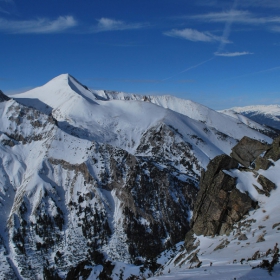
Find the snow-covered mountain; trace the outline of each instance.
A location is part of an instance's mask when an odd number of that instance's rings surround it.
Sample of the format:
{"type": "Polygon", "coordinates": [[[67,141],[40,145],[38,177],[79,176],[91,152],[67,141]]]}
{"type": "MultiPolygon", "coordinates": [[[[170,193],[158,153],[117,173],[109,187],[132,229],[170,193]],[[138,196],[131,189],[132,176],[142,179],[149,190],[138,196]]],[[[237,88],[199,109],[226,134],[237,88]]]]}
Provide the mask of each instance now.
{"type": "MultiPolygon", "coordinates": [[[[92,91],[96,96],[98,98],[102,98],[105,100],[137,100],[149,102],[174,111],[187,116],[191,118],[202,122],[210,126],[215,128],[221,132],[230,135],[236,135],[237,131],[235,130],[236,122],[232,128],[230,125],[233,122],[227,117],[222,115],[218,112],[207,107],[192,101],[178,98],[169,95],[159,96],[141,95],[129,94],[121,92],[107,91],[92,91]]],[[[264,132],[264,127],[258,123],[249,118],[232,115],[230,116],[238,120],[238,124],[243,123],[252,128],[264,132]]],[[[269,128],[266,133],[270,133],[269,128]]]]}
{"type": "Polygon", "coordinates": [[[259,105],[257,106],[236,107],[229,109],[227,109],[220,112],[222,112],[228,115],[238,118],[243,118],[240,116],[244,116],[262,125],[267,125],[265,126],[271,127],[275,129],[280,130],[280,106],[278,105],[259,105]]]}
{"type": "Polygon", "coordinates": [[[202,169],[206,167],[210,160],[221,154],[230,154],[232,149],[244,135],[270,144],[272,140],[269,136],[273,131],[251,121],[241,121],[198,104],[167,96],[158,97],[130,95],[122,93],[90,90],[67,73],[57,77],[41,87],[8,98],[1,93],[0,100],[0,206],[1,216],[0,239],[1,279],[78,279],[79,275],[84,279],[90,278],[109,279],[109,274],[114,279],[128,278],[131,274],[146,275],[157,268],[157,258],[160,253],[181,241],[190,227],[190,222],[202,169]]]}

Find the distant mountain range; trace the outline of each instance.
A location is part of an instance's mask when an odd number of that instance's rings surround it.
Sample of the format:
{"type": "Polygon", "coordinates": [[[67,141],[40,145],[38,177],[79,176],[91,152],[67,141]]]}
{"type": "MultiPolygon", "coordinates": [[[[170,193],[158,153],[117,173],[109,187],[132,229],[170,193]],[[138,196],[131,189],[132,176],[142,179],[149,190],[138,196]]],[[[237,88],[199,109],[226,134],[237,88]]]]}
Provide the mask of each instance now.
{"type": "Polygon", "coordinates": [[[240,117],[240,115],[244,116],[256,122],[261,124],[275,129],[280,130],[280,106],[278,105],[257,105],[257,106],[235,107],[233,108],[220,111],[228,115],[238,118],[240,117]]]}
{"type": "Polygon", "coordinates": [[[270,145],[278,132],[241,114],[218,112],[191,101],[168,96],[133,95],[117,92],[90,89],[80,83],[72,75],[62,74],[42,86],[26,92],[8,97],[0,91],[0,212],[0,258],[1,262],[0,279],[126,279],[134,275],[146,277],[153,274],[162,264],[158,258],[163,251],[171,258],[177,245],[191,228],[190,221],[198,192],[201,175],[211,160],[221,154],[230,155],[234,146],[245,136],[270,145]]]}

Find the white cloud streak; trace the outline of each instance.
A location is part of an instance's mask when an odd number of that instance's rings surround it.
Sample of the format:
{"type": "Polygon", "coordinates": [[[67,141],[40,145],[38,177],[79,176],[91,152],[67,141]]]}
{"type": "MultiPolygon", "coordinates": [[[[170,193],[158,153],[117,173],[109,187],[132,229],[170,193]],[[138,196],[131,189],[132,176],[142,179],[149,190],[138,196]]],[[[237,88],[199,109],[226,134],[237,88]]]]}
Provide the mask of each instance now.
{"type": "Polygon", "coordinates": [[[0,7],[0,13],[9,14],[11,14],[9,12],[5,10],[0,7]]]}
{"type": "Polygon", "coordinates": [[[15,4],[13,0],[0,0],[0,5],[1,5],[0,9],[0,13],[6,14],[10,15],[11,13],[10,11],[12,7],[12,10],[15,6],[15,4]]]}
{"type": "Polygon", "coordinates": [[[276,24],[276,23],[280,23],[280,18],[279,16],[271,17],[260,17],[251,13],[247,11],[237,10],[232,10],[228,11],[225,11],[217,13],[212,13],[197,15],[191,16],[188,18],[192,19],[207,22],[228,22],[230,17],[234,22],[234,23],[245,24],[257,25],[273,23],[276,24]]]}
{"type": "Polygon", "coordinates": [[[61,16],[56,19],[52,20],[45,18],[39,18],[34,20],[30,20],[16,21],[0,18],[0,31],[7,33],[18,34],[39,34],[58,33],[62,32],[68,29],[78,25],[77,21],[71,16],[61,16]]]}
{"type": "Polygon", "coordinates": [[[271,31],[276,32],[280,32],[280,26],[273,26],[272,28],[271,26],[271,31]]]}
{"type": "MultiPolygon", "coordinates": [[[[275,8],[280,8],[280,2],[277,0],[241,0],[243,1],[239,1],[239,6],[244,7],[260,7],[268,9],[275,8]]],[[[197,4],[201,6],[208,6],[221,8],[228,7],[232,2],[232,0],[222,0],[224,1],[216,0],[196,0],[197,4]]]]}
{"type": "Polygon", "coordinates": [[[251,55],[254,53],[248,52],[231,52],[221,53],[217,52],[213,54],[216,56],[229,57],[243,56],[246,55],[251,55]]]}
{"type": "Polygon", "coordinates": [[[231,43],[230,41],[226,40],[222,37],[216,36],[209,32],[201,32],[197,30],[188,28],[180,30],[176,29],[172,29],[171,31],[164,32],[164,35],[172,37],[176,37],[186,39],[195,42],[223,42],[224,44],[231,43]]]}
{"type": "Polygon", "coordinates": [[[239,5],[243,7],[255,7],[272,8],[280,8],[280,2],[277,0],[246,0],[242,0],[239,5]]]}
{"type": "Polygon", "coordinates": [[[124,30],[136,29],[139,29],[144,27],[148,25],[147,24],[139,23],[127,23],[123,21],[106,18],[101,18],[97,20],[98,22],[97,26],[93,27],[92,30],[94,32],[117,31],[124,30]]]}

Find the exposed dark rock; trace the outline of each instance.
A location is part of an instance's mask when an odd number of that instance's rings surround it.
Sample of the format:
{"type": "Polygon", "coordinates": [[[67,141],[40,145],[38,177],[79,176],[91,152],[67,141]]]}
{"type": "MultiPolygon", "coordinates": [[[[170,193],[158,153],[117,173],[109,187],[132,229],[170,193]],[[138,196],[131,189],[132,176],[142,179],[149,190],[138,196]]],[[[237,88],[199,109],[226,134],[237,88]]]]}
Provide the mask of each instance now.
{"type": "Polygon", "coordinates": [[[79,164],[71,164],[63,160],[53,159],[55,158],[49,158],[49,162],[54,165],[61,165],[64,169],[73,171],[76,173],[80,172],[84,176],[86,184],[87,183],[89,183],[93,181],[93,179],[89,172],[87,167],[85,163],[79,164]]]}
{"type": "Polygon", "coordinates": [[[230,242],[226,239],[227,240],[223,240],[214,250],[215,251],[225,248],[230,242]]]}
{"type": "Polygon", "coordinates": [[[237,161],[226,155],[222,155],[213,159],[209,164],[206,172],[202,176],[200,184],[200,188],[194,208],[192,223],[193,232],[198,235],[202,235],[229,234],[233,224],[241,219],[249,210],[253,206],[253,202],[248,195],[239,191],[235,185],[235,179],[221,170],[237,168],[238,164],[237,161]]]}
{"type": "MultiPolygon", "coordinates": [[[[190,254],[186,259],[186,260],[191,262],[192,258],[193,259],[195,260],[197,258],[198,258],[197,255],[199,251],[199,249],[197,249],[197,250],[190,254]]],[[[196,261],[198,262],[200,260],[196,261]]]]}
{"type": "Polygon", "coordinates": [[[269,196],[270,194],[269,193],[267,194],[266,192],[259,188],[255,185],[253,183],[254,188],[256,189],[259,194],[269,196]]]}
{"type": "Polygon", "coordinates": [[[198,254],[194,254],[190,260],[189,262],[192,263],[199,263],[200,261],[197,255],[198,254]]]}
{"type": "Polygon", "coordinates": [[[266,158],[261,157],[259,156],[255,161],[255,170],[257,170],[261,169],[266,170],[271,166],[274,164],[271,161],[266,158]]]}
{"type": "Polygon", "coordinates": [[[66,277],[66,280],[76,280],[80,279],[84,280],[88,278],[90,274],[92,269],[86,267],[90,267],[91,264],[87,261],[83,261],[75,267],[72,267],[68,273],[66,277]]]}
{"type": "Polygon", "coordinates": [[[186,257],[188,253],[185,251],[182,253],[178,255],[180,256],[178,256],[174,259],[174,263],[176,267],[182,260],[184,262],[186,257]]]}
{"type": "Polygon", "coordinates": [[[257,251],[256,251],[253,255],[251,259],[254,260],[256,260],[260,258],[260,254],[259,250],[257,251]]]}
{"type": "Polygon", "coordinates": [[[244,136],[239,142],[232,150],[231,157],[235,159],[240,163],[246,167],[248,168],[255,159],[261,154],[269,149],[269,145],[259,142],[260,141],[244,136]]]}
{"type": "Polygon", "coordinates": [[[7,96],[0,90],[0,102],[2,102],[10,100],[11,99],[7,96]]]}
{"type": "Polygon", "coordinates": [[[279,160],[280,158],[280,136],[276,138],[275,138],[272,144],[269,149],[266,153],[264,157],[267,159],[271,159],[275,161],[279,160]]]}
{"type": "Polygon", "coordinates": [[[257,240],[257,243],[262,242],[264,242],[265,241],[264,236],[263,234],[259,236],[257,240]]]}
{"type": "Polygon", "coordinates": [[[247,236],[245,234],[241,234],[238,238],[238,240],[248,240],[247,236]]]}
{"type": "Polygon", "coordinates": [[[98,278],[101,279],[108,280],[112,280],[113,278],[111,277],[113,269],[114,269],[115,265],[113,265],[111,261],[106,261],[103,265],[103,269],[101,273],[100,273],[98,278]]]}
{"type": "Polygon", "coordinates": [[[246,193],[242,193],[237,189],[233,189],[229,197],[229,202],[228,207],[231,208],[231,214],[230,216],[234,221],[235,222],[241,219],[253,206],[254,209],[254,204],[250,197],[246,193]]]}
{"type": "Polygon", "coordinates": [[[278,223],[273,224],[272,229],[273,229],[280,225],[280,222],[278,223]]]}
{"type": "Polygon", "coordinates": [[[195,237],[194,238],[194,234],[193,230],[191,230],[186,234],[185,238],[185,242],[184,244],[187,252],[189,253],[194,250],[200,245],[200,241],[195,237]]]}
{"type": "Polygon", "coordinates": [[[3,145],[12,147],[16,145],[15,144],[13,140],[11,139],[3,139],[1,142],[3,145]]]}
{"type": "Polygon", "coordinates": [[[263,191],[266,196],[270,196],[270,192],[277,187],[276,186],[276,185],[268,179],[262,175],[259,175],[257,182],[261,184],[263,188],[263,191]]]}

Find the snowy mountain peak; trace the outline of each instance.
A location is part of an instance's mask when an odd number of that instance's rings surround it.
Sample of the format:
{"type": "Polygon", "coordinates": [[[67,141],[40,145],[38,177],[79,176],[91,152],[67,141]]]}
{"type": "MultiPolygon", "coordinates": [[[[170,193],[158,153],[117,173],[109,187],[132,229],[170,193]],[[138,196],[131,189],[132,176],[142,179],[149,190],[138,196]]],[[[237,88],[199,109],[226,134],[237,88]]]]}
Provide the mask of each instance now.
{"type": "Polygon", "coordinates": [[[15,100],[24,105],[33,107],[42,112],[47,114],[54,113],[55,110],[63,112],[65,110],[68,112],[76,108],[74,111],[77,111],[85,106],[87,107],[91,104],[95,104],[95,96],[84,86],[75,79],[75,78],[68,74],[62,74],[49,81],[49,82],[40,87],[38,87],[26,92],[18,94],[12,96],[15,100]]]}
{"type": "Polygon", "coordinates": [[[45,84],[44,86],[60,88],[66,87],[70,87],[72,90],[78,94],[82,95],[89,91],[87,87],[83,85],[75,78],[71,75],[67,73],[66,74],[62,74],[54,78],[45,84]]]}

